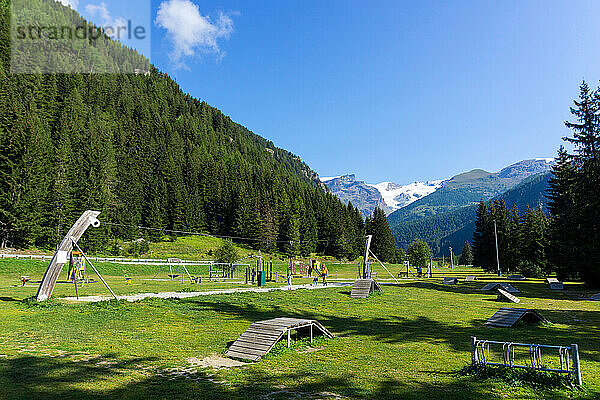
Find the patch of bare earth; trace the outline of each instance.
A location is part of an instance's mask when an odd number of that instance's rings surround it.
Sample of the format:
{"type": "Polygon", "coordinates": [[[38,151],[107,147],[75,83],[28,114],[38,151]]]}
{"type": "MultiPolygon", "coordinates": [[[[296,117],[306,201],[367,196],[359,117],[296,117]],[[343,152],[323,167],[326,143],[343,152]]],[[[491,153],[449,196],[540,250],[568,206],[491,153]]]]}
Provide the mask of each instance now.
{"type": "Polygon", "coordinates": [[[206,368],[208,367],[216,369],[229,368],[243,366],[248,364],[243,362],[213,354],[207,357],[200,359],[193,357],[185,360],[193,367],[206,368]]]}

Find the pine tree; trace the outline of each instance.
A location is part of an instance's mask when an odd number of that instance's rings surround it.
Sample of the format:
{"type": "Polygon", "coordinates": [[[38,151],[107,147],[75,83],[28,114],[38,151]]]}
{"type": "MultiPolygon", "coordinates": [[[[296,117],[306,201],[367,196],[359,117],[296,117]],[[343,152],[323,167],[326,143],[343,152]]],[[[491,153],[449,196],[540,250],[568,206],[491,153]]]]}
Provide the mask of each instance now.
{"type": "Polygon", "coordinates": [[[577,249],[579,240],[573,233],[577,231],[576,219],[579,212],[576,205],[575,193],[577,189],[577,171],[566,150],[561,145],[553,171],[553,176],[550,180],[548,193],[549,201],[548,206],[552,217],[549,229],[549,237],[548,256],[553,268],[561,279],[573,279],[578,277],[578,271],[574,266],[581,262],[577,249]]]}
{"type": "Polygon", "coordinates": [[[383,262],[394,262],[396,258],[395,244],[395,240],[390,228],[384,211],[378,208],[376,208],[373,213],[371,218],[368,219],[368,223],[366,224],[367,234],[372,236],[371,249],[376,256],[383,262]]]}
{"type": "Polygon", "coordinates": [[[493,248],[491,240],[493,233],[493,222],[490,216],[490,212],[485,202],[481,199],[476,214],[475,230],[473,237],[473,265],[482,268],[487,271],[494,271],[493,252],[493,248]]]}
{"type": "Polygon", "coordinates": [[[469,242],[467,239],[464,244],[459,260],[459,264],[462,265],[472,265],[473,261],[473,256],[471,247],[469,242]]]}

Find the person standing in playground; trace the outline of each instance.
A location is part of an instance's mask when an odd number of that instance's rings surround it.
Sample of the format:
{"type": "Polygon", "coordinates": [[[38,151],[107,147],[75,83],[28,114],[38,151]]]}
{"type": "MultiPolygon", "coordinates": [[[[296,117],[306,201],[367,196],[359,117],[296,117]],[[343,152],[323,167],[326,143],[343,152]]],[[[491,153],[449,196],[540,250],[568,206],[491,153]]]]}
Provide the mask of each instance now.
{"type": "Polygon", "coordinates": [[[323,279],[323,284],[324,286],[327,285],[327,280],[328,270],[325,264],[323,263],[321,266],[321,275],[323,279]]]}

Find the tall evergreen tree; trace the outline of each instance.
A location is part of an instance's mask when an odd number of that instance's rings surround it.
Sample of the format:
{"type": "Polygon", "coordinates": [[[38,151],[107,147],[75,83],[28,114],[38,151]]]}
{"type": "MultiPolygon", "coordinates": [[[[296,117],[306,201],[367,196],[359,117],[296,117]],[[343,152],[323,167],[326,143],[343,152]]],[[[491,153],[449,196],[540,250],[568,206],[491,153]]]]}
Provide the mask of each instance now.
{"type": "Polygon", "coordinates": [[[384,211],[376,207],[371,218],[367,219],[366,226],[367,234],[372,236],[371,249],[376,256],[383,262],[394,262],[396,258],[395,240],[390,228],[384,211]]]}
{"type": "Polygon", "coordinates": [[[465,241],[459,260],[459,264],[462,265],[472,265],[473,261],[473,256],[471,247],[469,241],[465,241]]]}

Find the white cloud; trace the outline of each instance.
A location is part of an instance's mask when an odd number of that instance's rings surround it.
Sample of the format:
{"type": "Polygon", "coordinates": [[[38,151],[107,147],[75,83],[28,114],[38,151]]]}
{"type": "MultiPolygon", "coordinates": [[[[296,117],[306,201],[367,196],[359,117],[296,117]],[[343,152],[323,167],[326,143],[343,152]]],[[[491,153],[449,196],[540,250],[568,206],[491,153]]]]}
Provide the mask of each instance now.
{"type": "Polygon", "coordinates": [[[63,5],[71,7],[74,10],[76,10],[78,6],[79,2],[79,0],[57,0],[63,5]]]}
{"type": "Polygon", "coordinates": [[[86,5],[85,10],[87,15],[98,25],[98,24],[105,29],[106,35],[115,39],[123,38],[127,33],[127,21],[121,17],[113,17],[110,13],[106,4],[103,2],[98,5],[90,4],[86,5]]]}
{"type": "Polygon", "coordinates": [[[233,31],[233,22],[230,17],[221,13],[216,21],[212,22],[209,17],[202,16],[198,6],[189,0],[165,0],[160,4],[155,21],[156,25],[167,30],[167,36],[172,43],[173,48],[170,54],[171,61],[179,68],[184,67],[183,57],[193,56],[198,52],[211,52],[220,57],[224,56],[218,45],[219,39],[227,39],[233,31]]]}

